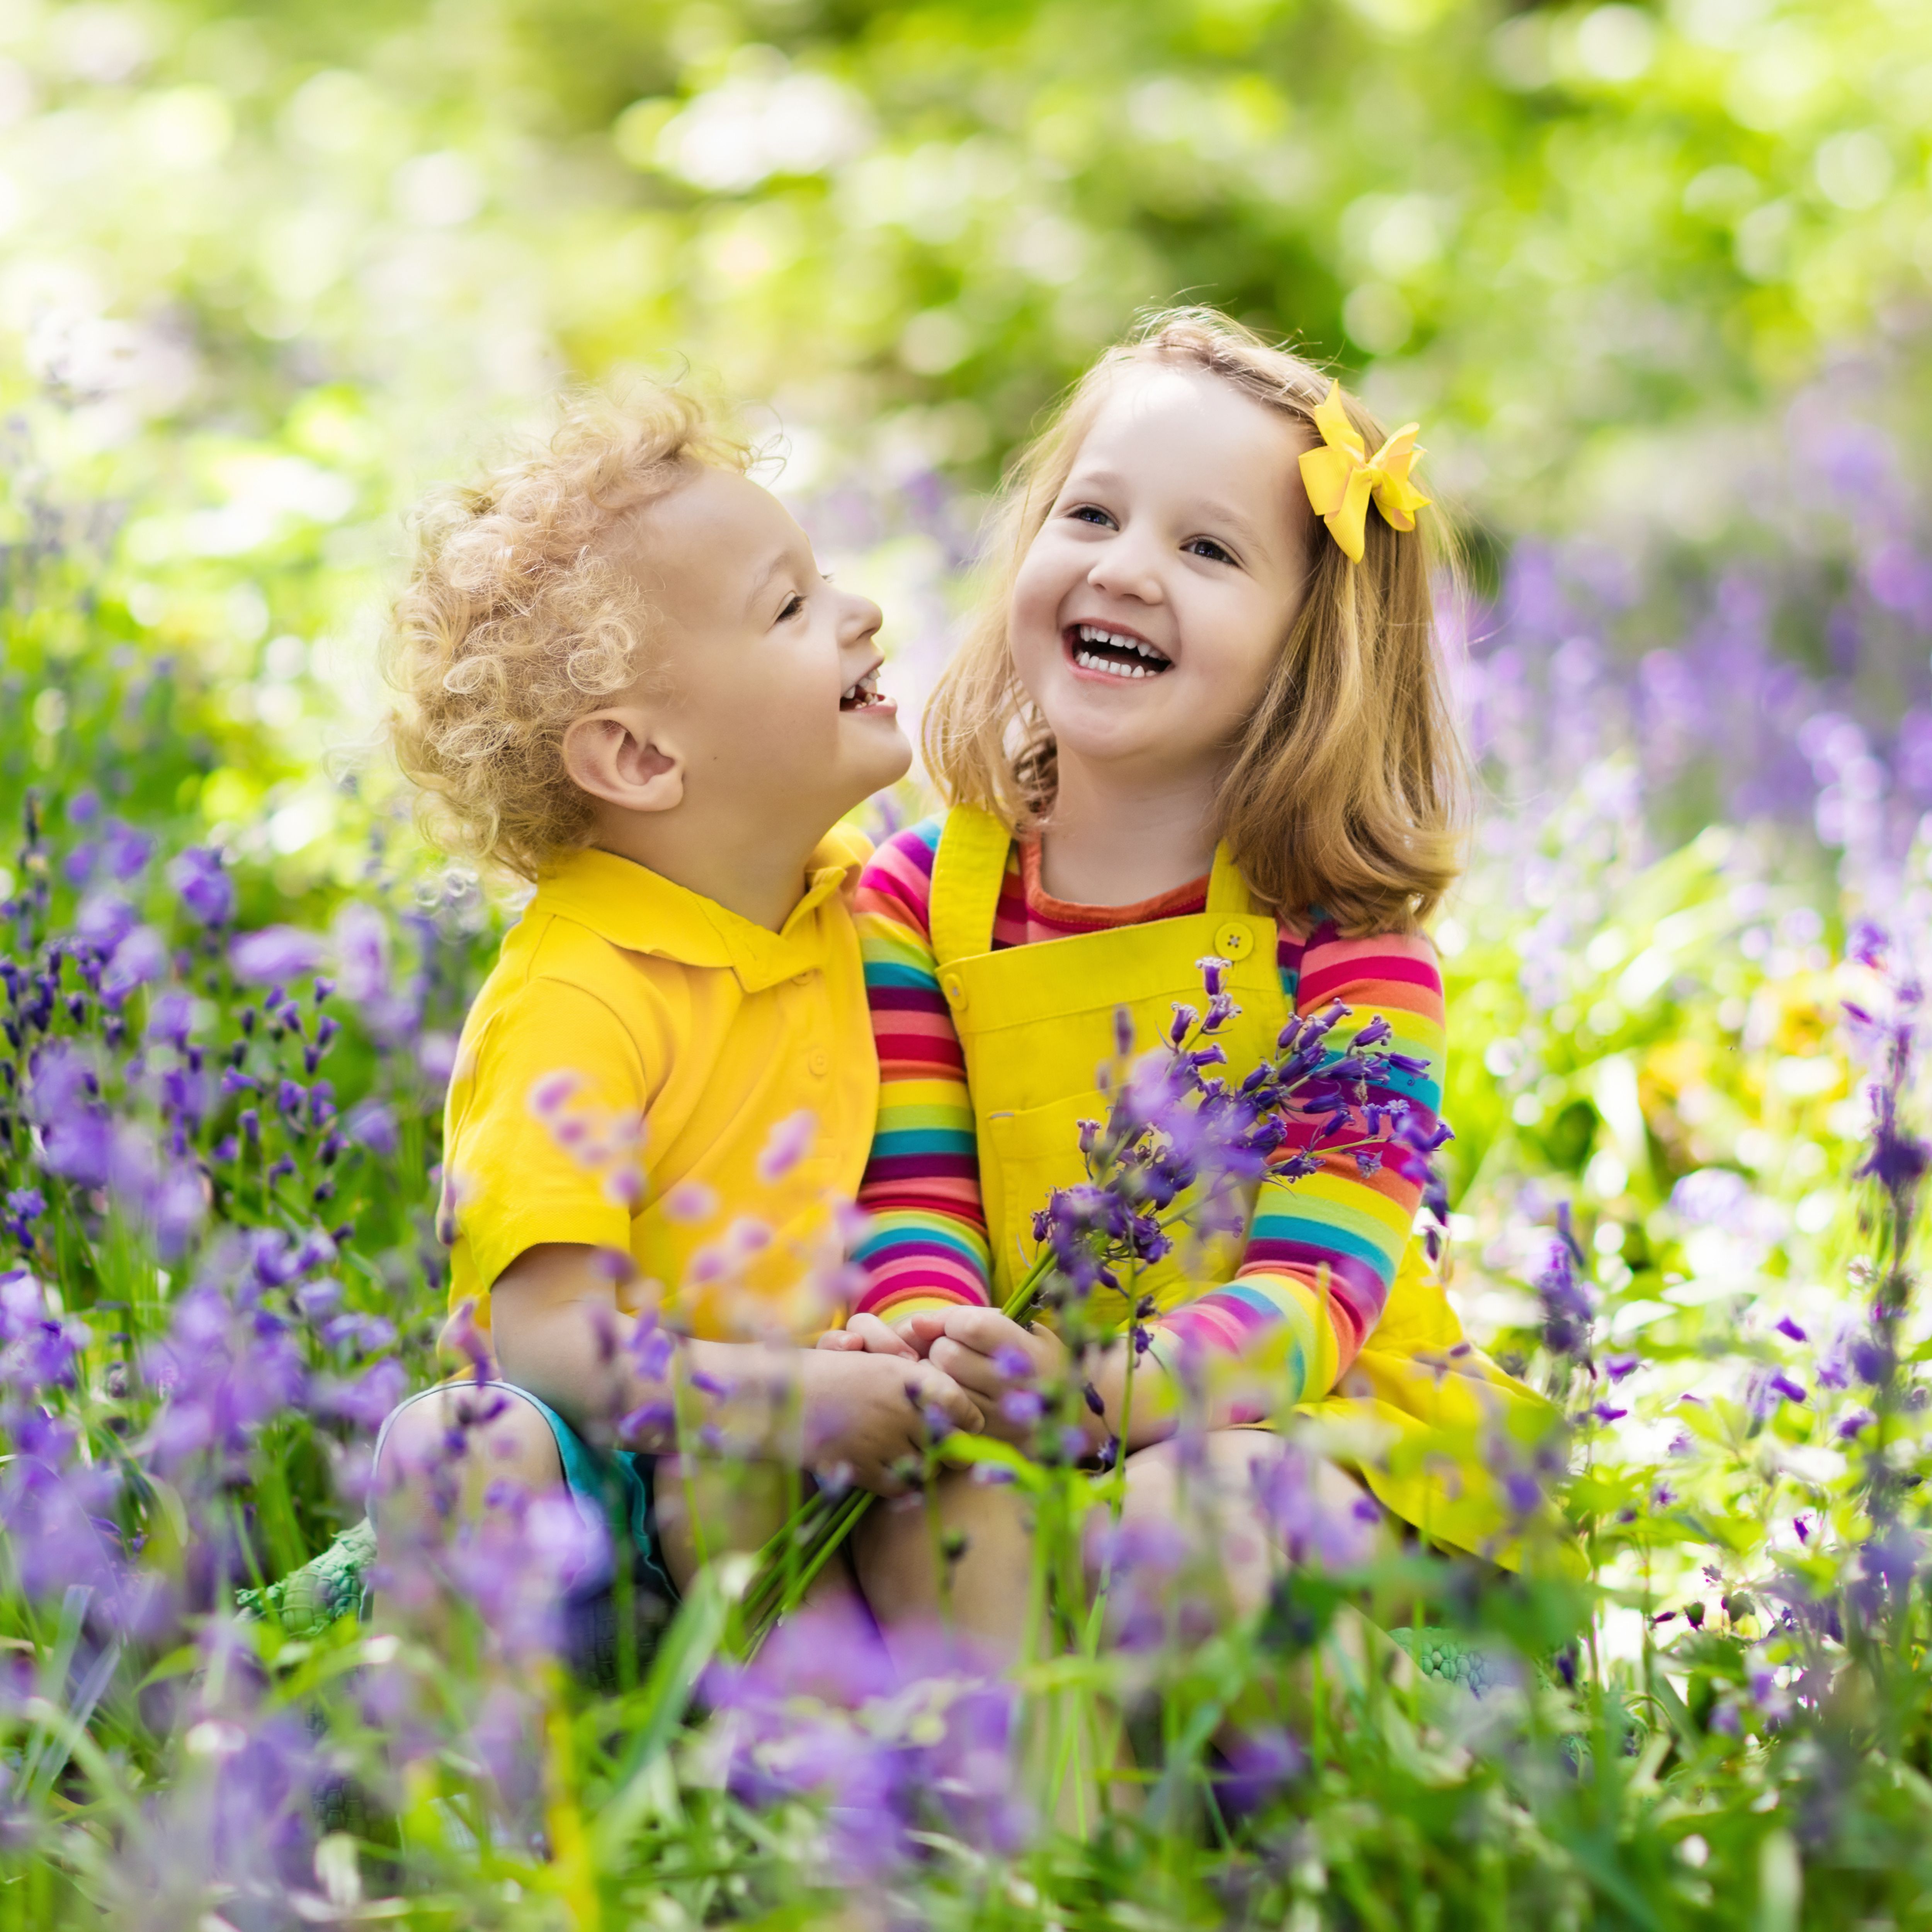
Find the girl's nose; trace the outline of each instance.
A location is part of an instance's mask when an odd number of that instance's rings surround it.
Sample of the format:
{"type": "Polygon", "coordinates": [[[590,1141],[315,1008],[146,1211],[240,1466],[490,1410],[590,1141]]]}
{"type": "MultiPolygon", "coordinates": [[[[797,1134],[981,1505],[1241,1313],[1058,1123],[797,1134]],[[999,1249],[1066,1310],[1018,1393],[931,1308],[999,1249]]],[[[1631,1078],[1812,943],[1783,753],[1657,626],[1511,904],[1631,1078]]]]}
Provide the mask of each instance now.
{"type": "Polygon", "coordinates": [[[1144,603],[1156,604],[1164,600],[1160,577],[1145,550],[1127,538],[1108,545],[1090,568],[1087,580],[1092,587],[1108,593],[1128,597],[1144,603]]]}

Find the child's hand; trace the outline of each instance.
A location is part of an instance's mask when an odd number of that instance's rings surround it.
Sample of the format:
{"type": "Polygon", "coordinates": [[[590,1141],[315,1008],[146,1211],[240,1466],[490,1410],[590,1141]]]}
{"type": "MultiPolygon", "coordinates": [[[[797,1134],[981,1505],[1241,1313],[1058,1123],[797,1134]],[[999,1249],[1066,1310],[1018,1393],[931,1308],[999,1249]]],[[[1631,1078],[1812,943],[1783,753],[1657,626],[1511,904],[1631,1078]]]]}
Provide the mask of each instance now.
{"type": "MultiPolygon", "coordinates": [[[[991,1307],[960,1307],[938,1317],[914,1317],[915,1322],[932,1320],[937,1327],[926,1348],[928,1361],[952,1378],[986,1412],[985,1432],[1023,1448],[1032,1445],[1042,1408],[1040,1395],[1065,1378],[1069,1366],[1068,1352],[1058,1338],[1044,1329],[1028,1330],[991,1307]]],[[[1088,1418],[1090,1436],[1105,1425],[1088,1418]]]]}
{"type": "Polygon", "coordinates": [[[897,1330],[875,1316],[860,1312],[852,1316],[844,1328],[826,1330],[818,1337],[815,1345],[818,1349],[844,1352],[866,1352],[898,1356],[909,1360],[918,1358],[920,1352],[897,1330]]]}
{"type": "Polygon", "coordinates": [[[807,1458],[812,1467],[821,1471],[842,1467],[856,1486],[887,1496],[902,1494],[908,1485],[895,1466],[919,1456],[928,1438],[928,1411],[956,1430],[976,1433],[985,1426],[983,1409],[950,1377],[924,1361],[850,1348],[803,1352],[802,1392],[807,1458]]]}

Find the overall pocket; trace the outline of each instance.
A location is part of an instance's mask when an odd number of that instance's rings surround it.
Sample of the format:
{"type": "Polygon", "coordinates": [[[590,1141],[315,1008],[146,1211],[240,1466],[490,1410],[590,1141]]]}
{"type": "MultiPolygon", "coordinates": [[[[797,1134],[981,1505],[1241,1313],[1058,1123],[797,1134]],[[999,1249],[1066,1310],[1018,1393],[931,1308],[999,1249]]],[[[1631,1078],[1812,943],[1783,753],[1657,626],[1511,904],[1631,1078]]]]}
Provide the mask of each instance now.
{"type": "MultiPolygon", "coordinates": [[[[1032,1233],[1033,1215],[1046,1207],[1052,1191],[1084,1178],[1078,1154],[1079,1122],[1098,1112],[1098,1094],[1090,1092],[1024,1110],[986,1116],[981,1138],[981,1181],[989,1226],[1009,1231],[1009,1251],[994,1256],[998,1294],[1004,1301],[1032,1265],[1038,1248],[1032,1233]]],[[[1186,1228],[1176,1226],[1174,1249],[1160,1262],[1136,1270],[1130,1289],[1135,1295],[1153,1294],[1159,1309],[1172,1308],[1214,1282],[1230,1279],[1238,1263],[1244,1241],[1240,1235],[1202,1243],[1186,1228]]],[[[1097,1289],[1093,1303],[1095,1320],[1114,1328],[1126,1325],[1130,1282],[1122,1275],[1120,1295],[1097,1289]]]]}

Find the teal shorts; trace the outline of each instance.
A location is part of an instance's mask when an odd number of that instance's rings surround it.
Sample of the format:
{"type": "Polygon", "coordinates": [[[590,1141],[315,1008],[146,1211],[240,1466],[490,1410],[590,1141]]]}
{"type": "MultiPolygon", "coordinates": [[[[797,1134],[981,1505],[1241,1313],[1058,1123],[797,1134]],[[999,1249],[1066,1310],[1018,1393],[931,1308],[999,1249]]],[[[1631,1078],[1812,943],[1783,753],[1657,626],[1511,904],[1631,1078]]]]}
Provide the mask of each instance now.
{"type": "MultiPolygon", "coordinates": [[[[440,1384],[409,1397],[385,1420],[375,1448],[376,1466],[394,1418],[415,1403],[456,1388],[496,1390],[530,1404],[544,1418],[552,1434],[568,1492],[587,1521],[608,1532],[616,1554],[628,1546],[633,1582],[674,1604],[678,1596],[664,1559],[655,1519],[655,1456],[630,1450],[602,1451],[590,1444],[561,1415],[533,1393],[506,1381],[440,1384]]],[[[586,1580],[588,1588],[598,1588],[598,1580],[586,1580]]]]}

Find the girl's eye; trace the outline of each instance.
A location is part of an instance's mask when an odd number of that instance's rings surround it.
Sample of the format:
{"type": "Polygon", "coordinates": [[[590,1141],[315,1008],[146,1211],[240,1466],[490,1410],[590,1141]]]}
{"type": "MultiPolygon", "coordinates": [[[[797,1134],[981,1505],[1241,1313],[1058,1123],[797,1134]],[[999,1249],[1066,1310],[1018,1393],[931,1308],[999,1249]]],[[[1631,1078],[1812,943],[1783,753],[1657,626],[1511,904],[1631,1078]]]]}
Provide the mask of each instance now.
{"type": "Polygon", "coordinates": [[[802,613],[805,608],[805,599],[802,594],[794,593],[788,600],[778,614],[776,621],[782,622],[802,613]]]}
{"type": "Polygon", "coordinates": [[[1108,513],[1093,505],[1081,505],[1072,508],[1068,514],[1073,519],[1087,521],[1105,527],[1114,527],[1114,520],[1108,513]]]}
{"type": "Polygon", "coordinates": [[[1190,540],[1183,546],[1184,550],[1216,562],[1233,564],[1238,561],[1225,548],[1213,539],[1202,537],[1190,540]]]}

